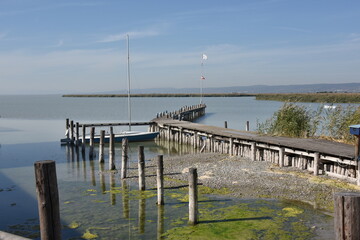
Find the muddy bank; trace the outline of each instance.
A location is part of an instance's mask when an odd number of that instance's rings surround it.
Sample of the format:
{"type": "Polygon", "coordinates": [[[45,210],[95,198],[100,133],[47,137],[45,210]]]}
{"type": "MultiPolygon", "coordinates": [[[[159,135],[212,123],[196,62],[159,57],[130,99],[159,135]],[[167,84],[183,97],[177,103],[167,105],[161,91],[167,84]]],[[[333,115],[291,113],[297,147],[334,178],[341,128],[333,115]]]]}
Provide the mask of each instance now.
{"type": "MultiPolygon", "coordinates": [[[[268,198],[285,199],[306,202],[311,204],[316,208],[323,209],[331,212],[333,209],[333,195],[335,192],[350,191],[360,191],[358,187],[353,184],[348,183],[325,176],[314,177],[311,172],[303,171],[292,167],[279,168],[278,166],[268,162],[252,161],[248,159],[239,157],[231,157],[227,155],[214,153],[205,153],[201,154],[197,154],[167,157],[164,158],[164,170],[167,178],[186,182],[188,176],[186,173],[188,168],[193,167],[198,169],[199,182],[206,186],[216,189],[226,189],[223,193],[230,196],[240,198],[268,198]]],[[[167,186],[172,186],[180,183],[174,181],[165,181],[167,186]]],[[[148,171],[155,175],[155,167],[151,167],[148,171]]],[[[156,166],[156,159],[152,159],[150,165],[156,166]]]]}

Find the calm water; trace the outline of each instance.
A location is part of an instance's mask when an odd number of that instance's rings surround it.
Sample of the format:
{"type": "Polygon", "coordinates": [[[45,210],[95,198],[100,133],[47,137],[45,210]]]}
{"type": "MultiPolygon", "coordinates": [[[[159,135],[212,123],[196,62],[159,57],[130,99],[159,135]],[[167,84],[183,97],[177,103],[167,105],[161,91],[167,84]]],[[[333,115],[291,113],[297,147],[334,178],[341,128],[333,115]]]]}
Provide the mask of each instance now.
{"type": "MultiPolygon", "coordinates": [[[[65,117],[81,122],[104,122],[127,121],[127,98],[63,98],[57,95],[48,96],[0,96],[0,226],[0,230],[11,232],[26,236],[37,232],[36,228],[38,221],[33,165],[34,161],[50,159],[56,161],[60,196],[61,215],[64,225],[63,234],[64,239],[78,239],[86,232],[99,234],[99,239],[153,239],[174,226],[186,226],[187,206],[175,197],[185,193],[181,190],[173,190],[167,194],[165,207],[160,213],[155,206],[155,198],[151,197],[154,192],[148,192],[148,197],[139,197],[136,188],[137,180],[133,179],[123,183],[119,180],[118,175],[100,174],[98,161],[89,161],[87,152],[84,156],[75,149],[59,145],[59,140],[64,136],[65,117]]],[[[250,121],[250,129],[255,130],[257,121],[261,122],[270,117],[283,103],[268,101],[257,101],[251,97],[241,98],[205,98],[203,102],[207,103],[206,115],[197,122],[217,126],[223,126],[226,119],[229,128],[244,129],[246,121],[250,121]]],[[[148,121],[155,117],[158,112],[176,110],[185,105],[199,104],[199,98],[132,98],[132,121],[148,121]]],[[[144,144],[146,160],[152,158],[159,154],[180,154],[192,151],[185,146],[171,147],[154,142],[132,143],[130,147],[130,159],[135,162],[137,158],[137,147],[144,144]]],[[[316,210],[316,218],[306,217],[305,213],[314,212],[309,206],[302,207],[304,214],[300,216],[308,221],[308,225],[314,224],[315,219],[326,226],[330,221],[316,210]]],[[[271,209],[281,209],[290,204],[270,200],[267,206],[271,209]]],[[[290,231],[294,218],[283,225],[290,231]]],[[[120,156],[121,149],[119,145],[116,149],[116,156],[120,156]]],[[[238,200],[226,201],[226,204],[232,204],[238,200]]],[[[210,208],[219,206],[214,203],[210,208]]]]}

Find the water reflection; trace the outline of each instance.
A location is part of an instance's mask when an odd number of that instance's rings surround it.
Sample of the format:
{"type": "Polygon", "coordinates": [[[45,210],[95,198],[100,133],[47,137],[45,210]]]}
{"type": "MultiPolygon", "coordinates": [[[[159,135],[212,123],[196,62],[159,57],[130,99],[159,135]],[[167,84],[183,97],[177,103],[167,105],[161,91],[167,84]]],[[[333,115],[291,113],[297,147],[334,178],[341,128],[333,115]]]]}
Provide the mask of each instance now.
{"type": "Polygon", "coordinates": [[[130,201],[129,194],[129,188],[126,180],[121,180],[122,188],[122,200],[123,212],[123,216],[125,219],[129,219],[130,214],[129,207],[129,199],[130,201]]]}
{"type": "Polygon", "coordinates": [[[164,239],[162,235],[164,232],[164,205],[157,205],[157,240],[164,239]]]}

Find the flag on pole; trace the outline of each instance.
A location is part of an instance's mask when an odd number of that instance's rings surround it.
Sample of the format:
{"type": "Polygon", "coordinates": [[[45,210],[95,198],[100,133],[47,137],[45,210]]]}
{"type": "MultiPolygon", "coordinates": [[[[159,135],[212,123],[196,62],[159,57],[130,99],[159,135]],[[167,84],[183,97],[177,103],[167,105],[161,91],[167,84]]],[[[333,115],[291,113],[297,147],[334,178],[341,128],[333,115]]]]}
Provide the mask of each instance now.
{"type": "Polygon", "coordinates": [[[206,56],[208,55],[202,54],[202,58],[203,60],[207,60],[208,57],[206,56]]]}
{"type": "Polygon", "coordinates": [[[205,77],[203,76],[201,76],[201,80],[205,80],[205,77]]]}

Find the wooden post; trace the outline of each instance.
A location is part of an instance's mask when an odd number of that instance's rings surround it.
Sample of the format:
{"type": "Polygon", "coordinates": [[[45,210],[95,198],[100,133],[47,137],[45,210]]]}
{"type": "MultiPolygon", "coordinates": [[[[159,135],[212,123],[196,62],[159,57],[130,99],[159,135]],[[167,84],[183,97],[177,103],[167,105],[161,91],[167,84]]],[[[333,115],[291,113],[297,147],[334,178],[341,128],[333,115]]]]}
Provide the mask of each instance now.
{"type": "Polygon", "coordinates": [[[115,159],[114,139],[114,134],[110,134],[109,145],[109,170],[115,170],[116,168],[115,169],[115,165],[114,161],[115,163],[114,157],[115,159]]]}
{"type": "Polygon", "coordinates": [[[157,205],[164,205],[164,187],[163,170],[163,155],[158,155],[157,162],[157,205]]]}
{"type": "Polygon", "coordinates": [[[94,158],[94,141],[95,127],[91,127],[90,136],[90,145],[89,154],[89,158],[92,159],[94,158]]]}
{"type": "Polygon", "coordinates": [[[279,167],[283,167],[284,165],[285,152],[285,148],[284,147],[280,147],[279,152],[279,167]]]}
{"type": "Polygon", "coordinates": [[[226,120],[224,123],[224,128],[227,128],[228,127],[227,122],[226,120]]]}
{"type": "Polygon", "coordinates": [[[68,134],[70,134],[69,129],[69,118],[66,118],[66,128],[65,126],[66,132],[66,137],[68,141],[70,139],[70,135],[68,134]]]}
{"type": "Polygon", "coordinates": [[[334,223],[335,239],[340,240],[351,240],[360,239],[360,193],[334,193],[334,223]]]}
{"type": "Polygon", "coordinates": [[[194,225],[198,223],[198,200],[197,181],[198,181],[197,170],[196,168],[190,168],[189,171],[189,224],[194,225]]]}
{"type": "Polygon", "coordinates": [[[56,168],[55,161],[47,160],[45,161],[41,161],[35,162],[34,166],[35,170],[36,188],[38,203],[40,226],[41,240],[61,240],[61,227],[59,205],[58,187],[57,185],[56,168]]]}
{"type": "Polygon", "coordinates": [[[256,161],[256,144],[257,143],[253,142],[251,144],[251,159],[252,161],[256,161]]]}
{"type": "Polygon", "coordinates": [[[233,138],[230,138],[229,141],[229,155],[232,156],[234,155],[234,149],[233,138]]]}
{"type": "Polygon", "coordinates": [[[357,169],[358,167],[357,176],[357,185],[359,185],[360,187],[360,161],[359,157],[360,151],[360,135],[355,135],[357,138],[356,137],[355,153],[355,160],[357,163],[357,169]]]}
{"type": "Polygon", "coordinates": [[[139,190],[144,191],[145,189],[145,161],[144,150],[144,146],[139,146],[138,160],[138,164],[139,180],[139,190]]]}
{"type": "Polygon", "coordinates": [[[75,139],[74,134],[74,123],[72,119],[70,122],[70,139],[71,137],[70,141],[71,139],[71,144],[75,143],[74,142],[74,137],[75,139]]]}
{"type": "Polygon", "coordinates": [[[128,154],[128,140],[127,138],[123,138],[122,141],[122,157],[121,174],[121,178],[123,179],[127,177],[127,170],[128,154]]]}
{"type": "Polygon", "coordinates": [[[320,153],[318,152],[316,152],[314,158],[314,167],[313,165],[314,176],[317,176],[318,175],[319,167],[320,157],[320,153]]]}
{"type": "Polygon", "coordinates": [[[249,131],[249,121],[246,121],[246,131],[249,131]]]}
{"type": "Polygon", "coordinates": [[[82,152],[85,153],[85,146],[86,142],[85,138],[86,134],[86,129],[85,125],[82,125],[82,152]]]}
{"type": "Polygon", "coordinates": [[[79,143],[79,122],[76,122],[76,141],[75,143],[78,147],[79,143]]]}
{"type": "Polygon", "coordinates": [[[99,161],[100,163],[104,163],[104,150],[105,134],[105,130],[101,130],[100,133],[99,151],[99,161]]]}

